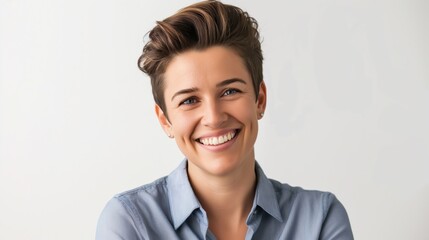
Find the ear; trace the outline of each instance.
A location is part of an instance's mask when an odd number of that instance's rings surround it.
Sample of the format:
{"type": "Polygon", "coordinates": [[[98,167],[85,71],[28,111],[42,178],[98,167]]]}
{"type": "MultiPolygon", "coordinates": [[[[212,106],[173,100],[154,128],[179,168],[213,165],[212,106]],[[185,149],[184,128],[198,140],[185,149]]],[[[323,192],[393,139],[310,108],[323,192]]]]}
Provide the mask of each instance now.
{"type": "Polygon", "coordinates": [[[264,82],[265,81],[262,81],[259,88],[259,96],[258,94],[256,105],[257,103],[257,110],[258,120],[262,118],[264,114],[266,108],[267,94],[266,86],[264,82]]]}
{"type": "Polygon", "coordinates": [[[172,133],[172,126],[163,110],[158,106],[160,105],[155,104],[155,112],[157,116],[159,122],[161,126],[167,135],[168,137],[173,138],[174,136],[172,133]]]}

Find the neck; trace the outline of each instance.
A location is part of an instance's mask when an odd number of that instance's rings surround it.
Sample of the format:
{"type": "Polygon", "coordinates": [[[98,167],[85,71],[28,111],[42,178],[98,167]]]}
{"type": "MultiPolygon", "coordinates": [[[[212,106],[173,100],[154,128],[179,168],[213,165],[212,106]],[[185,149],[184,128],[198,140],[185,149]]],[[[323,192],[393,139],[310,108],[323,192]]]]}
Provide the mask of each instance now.
{"type": "Polygon", "coordinates": [[[255,192],[256,181],[255,166],[255,161],[252,160],[240,169],[229,174],[220,176],[216,176],[205,174],[198,170],[196,166],[188,165],[188,173],[191,184],[200,202],[207,213],[210,225],[220,222],[227,224],[227,226],[233,227],[245,224],[245,221],[251,209],[255,192]]]}

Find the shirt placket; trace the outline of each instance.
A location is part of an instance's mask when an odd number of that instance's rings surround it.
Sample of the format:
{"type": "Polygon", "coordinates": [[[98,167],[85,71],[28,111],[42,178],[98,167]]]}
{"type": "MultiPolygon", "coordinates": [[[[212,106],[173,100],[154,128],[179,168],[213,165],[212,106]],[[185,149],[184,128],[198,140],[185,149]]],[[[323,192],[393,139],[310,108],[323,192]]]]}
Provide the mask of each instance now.
{"type": "Polygon", "coordinates": [[[245,240],[250,240],[253,238],[254,234],[257,230],[261,222],[261,219],[262,217],[260,213],[260,210],[256,209],[254,209],[250,215],[247,222],[248,229],[245,237],[245,240]]]}

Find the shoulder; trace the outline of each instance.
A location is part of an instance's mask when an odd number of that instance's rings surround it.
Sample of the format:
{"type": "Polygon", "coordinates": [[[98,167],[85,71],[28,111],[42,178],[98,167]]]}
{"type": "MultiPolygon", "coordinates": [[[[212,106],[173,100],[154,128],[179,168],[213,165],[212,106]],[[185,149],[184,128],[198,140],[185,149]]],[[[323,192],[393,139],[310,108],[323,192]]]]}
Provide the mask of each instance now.
{"type": "Polygon", "coordinates": [[[125,191],[114,195],[106,205],[105,210],[109,210],[110,205],[116,209],[117,207],[128,208],[132,205],[140,205],[151,199],[157,199],[159,200],[167,197],[167,190],[166,177],[158,179],[151,183],[140,186],[136,188],[125,191]]]}
{"type": "Polygon", "coordinates": [[[336,199],[335,195],[330,192],[317,190],[311,190],[303,189],[302,187],[294,186],[285,183],[281,183],[278,181],[271,179],[269,179],[276,193],[279,198],[287,198],[291,201],[297,201],[304,204],[313,204],[320,205],[325,207],[332,203],[336,199]]]}
{"type": "Polygon", "coordinates": [[[313,226],[308,229],[321,229],[320,234],[320,239],[353,239],[352,232],[347,212],[342,204],[333,193],[325,191],[313,190],[307,190],[300,187],[295,187],[270,179],[270,180],[277,195],[280,208],[284,216],[287,216],[289,222],[293,222],[298,226],[303,224],[306,226],[313,226]]]}
{"type": "Polygon", "coordinates": [[[158,179],[151,183],[140,186],[136,188],[119,193],[113,197],[121,201],[135,201],[140,199],[141,198],[159,197],[163,195],[163,194],[167,194],[167,180],[166,182],[167,177],[163,177],[158,179]]]}
{"type": "Polygon", "coordinates": [[[341,209],[343,207],[334,194],[330,192],[317,190],[310,190],[304,189],[300,187],[295,186],[291,186],[285,183],[281,183],[275,180],[270,179],[270,180],[277,195],[279,206],[282,210],[286,208],[289,212],[289,214],[296,214],[300,216],[310,216],[314,219],[319,219],[321,222],[324,219],[333,205],[340,205],[341,209]]]}
{"type": "Polygon", "coordinates": [[[102,212],[98,221],[97,228],[97,239],[111,239],[106,236],[111,236],[114,232],[124,237],[124,239],[141,239],[142,233],[146,232],[146,223],[152,221],[151,216],[158,216],[159,219],[169,222],[170,218],[168,202],[168,194],[166,180],[166,176],[151,183],[117,194],[111,199],[107,203],[102,212]]]}
{"type": "MultiPolygon", "coordinates": [[[[139,187],[117,194],[113,197],[106,207],[109,207],[109,203],[113,202],[112,205],[121,204],[122,208],[127,211],[128,214],[135,218],[142,218],[142,216],[148,216],[148,213],[163,213],[169,209],[168,196],[168,189],[167,185],[166,176],[151,183],[143,185],[139,187]]],[[[144,219],[139,219],[139,221],[144,221],[144,219]]]]}

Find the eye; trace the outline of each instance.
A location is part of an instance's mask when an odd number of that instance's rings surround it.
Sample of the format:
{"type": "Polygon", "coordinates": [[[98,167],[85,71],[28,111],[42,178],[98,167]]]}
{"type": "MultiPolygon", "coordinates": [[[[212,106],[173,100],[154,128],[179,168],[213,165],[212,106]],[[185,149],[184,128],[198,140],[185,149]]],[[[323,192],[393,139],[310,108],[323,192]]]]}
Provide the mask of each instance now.
{"type": "Polygon", "coordinates": [[[227,96],[233,94],[235,94],[241,92],[237,89],[228,89],[224,91],[223,96],[227,96]]]}
{"type": "Polygon", "coordinates": [[[181,102],[180,103],[179,105],[190,105],[196,103],[197,103],[197,99],[194,97],[190,97],[192,98],[188,98],[181,102]]]}

